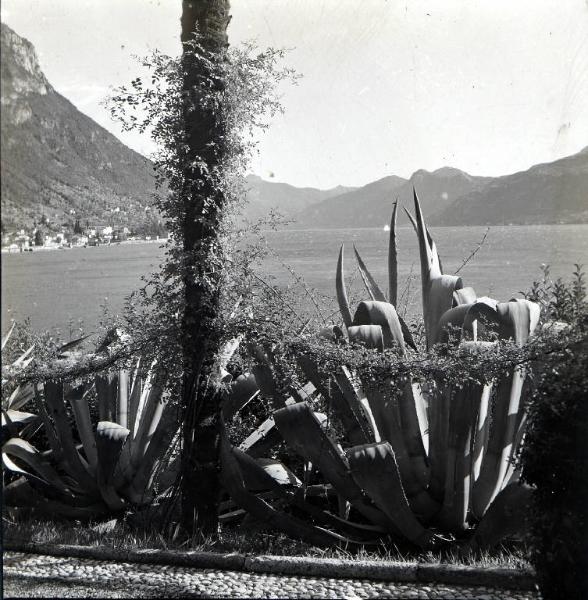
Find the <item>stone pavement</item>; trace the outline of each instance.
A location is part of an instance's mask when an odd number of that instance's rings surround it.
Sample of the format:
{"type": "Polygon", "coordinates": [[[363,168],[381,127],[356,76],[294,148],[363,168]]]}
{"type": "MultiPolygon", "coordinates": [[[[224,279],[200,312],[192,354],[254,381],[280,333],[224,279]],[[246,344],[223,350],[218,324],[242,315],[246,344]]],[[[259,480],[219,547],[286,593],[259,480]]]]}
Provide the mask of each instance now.
{"type": "Polygon", "coordinates": [[[533,599],[541,597],[536,593],[529,591],[515,591],[484,587],[471,587],[441,584],[379,582],[371,580],[322,578],[253,573],[92,560],[6,552],[4,556],[3,579],[4,597],[117,598],[181,597],[212,598],[354,598],[482,599],[533,599]]]}

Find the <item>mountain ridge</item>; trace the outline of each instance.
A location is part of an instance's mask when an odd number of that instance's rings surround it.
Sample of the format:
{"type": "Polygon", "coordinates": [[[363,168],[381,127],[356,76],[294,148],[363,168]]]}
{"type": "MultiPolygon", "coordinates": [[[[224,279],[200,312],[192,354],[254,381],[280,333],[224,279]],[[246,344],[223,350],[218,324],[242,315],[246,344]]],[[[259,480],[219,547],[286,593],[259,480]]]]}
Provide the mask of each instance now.
{"type": "MultiPolygon", "coordinates": [[[[97,223],[115,219],[122,224],[143,224],[161,219],[151,205],[155,186],[153,165],[147,158],[132,150],[78,109],[52,87],[40,68],[33,45],[2,22],[1,27],[1,179],[3,227],[31,227],[43,215],[61,222],[80,218],[97,223]]],[[[325,190],[308,187],[300,188],[287,183],[267,181],[254,174],[246,178],[248,203],[244,215],[251,220],[266,216],[272,207],[288,219],[297,219],[296,227],[381,227],[389,221],[392,202],[397,198],[408,208],[412,206],[412,188],[416,187],[427,220],[432,225],[462,225],[588,222],[588,146],[571,156],[533,166],[523,171],[497,177],[474,176],[454,167],[445,166],[433,171],[418,169],[408,179],[391,174],[357,188],[339,186],[325,190]]],[[[401,225],[407,221],[402,211],[399,215],[401,225]]]]}

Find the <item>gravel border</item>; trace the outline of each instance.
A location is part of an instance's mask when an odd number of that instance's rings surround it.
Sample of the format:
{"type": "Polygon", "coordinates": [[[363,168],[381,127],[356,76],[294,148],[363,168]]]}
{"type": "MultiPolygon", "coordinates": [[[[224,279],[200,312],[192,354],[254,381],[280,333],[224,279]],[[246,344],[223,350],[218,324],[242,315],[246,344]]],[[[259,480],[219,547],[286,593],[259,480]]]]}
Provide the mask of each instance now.
{"type": "Polygon", "coordinates": [[[22,543],[5,541],[3,551],[92,559],[97,560],[155,564],[196,568],[332,578],[347,578],[399,582],[440,583],[470,586],[490,587],[517,590],[536,590],[536,581],[533,569],[513,569],[494,567],[479,568],[465,565],[423,564],[412,562],[374,561],[262,555],[258,556],[249,556],[237,553],[224,554],[198,551],[179,551],[148,549],[126,551],[110,547],[22,543]]]}

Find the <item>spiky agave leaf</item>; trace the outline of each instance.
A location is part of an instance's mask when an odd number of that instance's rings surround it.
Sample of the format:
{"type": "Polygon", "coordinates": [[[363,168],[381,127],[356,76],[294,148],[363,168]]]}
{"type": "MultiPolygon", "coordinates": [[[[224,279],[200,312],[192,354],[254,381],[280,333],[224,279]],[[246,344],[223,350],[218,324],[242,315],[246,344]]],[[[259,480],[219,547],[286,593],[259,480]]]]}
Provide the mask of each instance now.
{"type": "Polygon", "coordinates": [[[30,383],[17,386],[10,396],[6,405],[8,409],[18,410],[30,402],[34,397],[34,386],[30,383]]]}
{"type": "Polygon", "coordinates": [[[387,441],[353,448],[346,451],[353,477],[360,487],[366,491],[375,504],[388,518],[399,532],[408,540],[419,547],[426,548],[434,545],[435,535],[421,525],[410,508],[404,492],[402,481],[399,473],[393,450],[387,441]]]}
{"type": "Polygon", "coordinates": [[[224,394],[222,404],[222,410],[223,418],[228,421],[240,410],[258,395],[260,391],[254,375],[250,373],[246,373],[239,376],[229,384],[229,390],[224,394]]]}
{"type": "Polygon", "coordinates": [[[464,287],[462,281],[458,276],[443,275],[436,247],[426,227],[416,191],[413,189],[421,268],[423,312],[427,342],[427,347],[431,347],[436,339],[438,324],[443,313],[452,308],[453,302],[453,292],[464,287]]]}
{"type": "Polygon", "coordinates": [[[495,498],[477,527],[474,535],[463,548],[463,554],[471,552],[475,554],[490,550],[507,537],[516,533],[520,534],[526,529],[531,509],[533,490],[529,485],[512,483],[502,490],[495,498]]]}
{"type": "Polygon", "coordinates": [[[367,423],[360,400],[354,388],[344,372],[339,373],[339,379],[336,373],[332,375],[321,373],[317,364],[309,356],[301,355],[297,357],[297,361],[305,376],[309,379],[324,398],[328,401],[329,405],[341,422],[348,438],[353,445],[367,443],[373,440],[373,433],[367,423]]]}
{"type": "Polygon", "coordinates": [[[454,532],[461,532],[467,528],[467,516],[470,500],[472,461],[472,444],[479,407],[480,400],[483,395],[483,386],[477,382],[473,383],[467,382],[453,391],[449,411],[444,492],[443,504],[436,521],[443,530],[454,532]]]}
{"type": "Polygon", "coordinates": [[[114,487],[113,482],[115,469],[122,449],[129,435],[129,430],[113,422],[106,422],[102,421],[98,423],[96,434],[96,445],[98,460],[98,465],[97,480],[100,493],[105,503],[111,510],[116,511],[124,508],[125,504],[124,500],[119,496],[114,487]]]}
{"type": "Polygon", "coordinates": [[[378,442],[381,438],[372,411],[370,404],[359,380],[347,367],[342,366],[334,373],[334,378],[337,385],[343,395],[347,405],[353,413],[360,424],[364,433],[363,437],[367,438],[366,444],[374,441],[378,442]],[[367,432],[364,423],[370,428],[367,432]]]}
{"type": "Polygon", "coordinates": [[[353,318],[353,326],[370,325],[381,325],[384,344],[384,347],[389,348],[397,345],[400,349],[402,354],[406,353],[403,334],[399,319],[395,309],[393,305],[387,302],[377,301],[363,301],[359,303],[353,318]]]}
{"type": "Polygon", "coordinates": [[[55,427],[55,433],[63,451],[59,462],[67,472],[75,479],[82,489],[89,493],[97,491],[96,481],[90,471],[89,466],[81,457],[74,441],[72,429],[66,412],[64,398],[64,384],[49,381],[44,384],[44,399],[55,427]]]}
{"type": "Polygon", "coordinates": [[[22,473],[39,478],[46,483],[62,494],[67,495],[72,495],[69,488],[43,455],[27,441],[19,438],[12,438],[5,442],[2,447],[3,462],[8,469],[13,471],[22,473]],[[21,461],[31,468],[32,472],[26,471],[14,463],[14,458],[21,461]]]}
{"type": "Polygon", "coordinates": [[[417,447],[413,440],[421,441],[421,434],[416,414],[412,405],[413,418],[407,419],[411,408],[406,406],[401,409],[401,404],[407,404],[412,401],[412,396],[403,396],[401,390],[392,390],[389,382],[384,386],[366,386],[365,390],[382,442],[388,442],[393,450],[395,463],[398,469],[403,485],[403,489],[411,508],[419,517],[425,521],[429,520],[439,509],[439,504],[433,500],[427,490],[429,476],[424,449],[421,442],[417,447]],[[410,453],[407,447],[407,441],[410,445],[410,453]]]}
{"type": "MultiPolygon", "coordinates": [[[[479,477],[474,484],[472,495],[472,504],[474,513],[479,519],[483,516],[488,507],[504,485],[511,459],[517,449],[513,447],[517,439],[517,434],[522,417],[523,408],[521,401],[526,374],[525,369],[517,366],[501,375],[496,382],[496,397],[486,452],[482,460],[479,477]]],[[[538,305],[528,301],[513,300],[507,303],[499,303],[496,308],[496,317],[499,323],[499,332],[501,337],[513,339],[517,345],[522,346],[533,332],[538,322],[538,305]]]]}
{"type": "Polygon", "coordinates": [[[350,328],[352,320],[347,294],[344,277],[344,246],[342,243],[340,250],[337,264],[336,275],[336,295],[341,315],[345,326],[350,328]]]}
{"type": "Polygon", "coordinates": [[[96,448],[96,441],[91,421],[87,395],[90,390],[85,386],[80,386],[70,391],[68,395],[68,399],[72,407],[78,433],[84,449],[85,454],[92,471],[95,475],[98,464],[98,458],[96,448]]]}
{"type": "Polygon", "coordinates": [[[1,350],[4,350],[15,329],[16,323],[14,320],[8,332],[2,337],[1,344],[1,350]]]}
{"type": "Polygon", "coordinates": [[[384,339],[382,327],[378,325],[358,325],[348,327],[348,334],[350,342],[360,343],[365,345],[367,348],[376,349],[380,351],[384,351],[384,339]]]}
{"type": "Polygon", "coordinates": [[[396,235],[398,201],[397,199],[394,203],[390,224],[388,262],[389,296],[390,303],[395,306],[397,305],[398,271],[398,261],[396,235]]]}
{"type": "Polygon", "coordinates": [[[305,403],[298,403],[279,410],[274,415],[276,425],[288,445],[301,456],[316,465],[327,481],[331,483],[340,495],[350,502],[365,517],[373,523],[385,528],[389,531],[395,529],[392,524],[384,514],[371,506],[364,497],[360,488],[355,482],[349,471],[345,457],[325,433],[311,408],[305,403]]]}
{"type": "Polygon", "coordinates": [[[377,526],[362,524],[343,519],[306,501],[307,497],[314,496],[313,492],[320,490],[320,495],[327,496],[329,491],[328,486],[321,485],[302,488],[297,478],[292,482],[291,478],[296,476],[287,470],[285,478],[276,479],[273,473],[262,466],[262,459],[256,460],[244,453],[233,447],[232,451],[240,466],[247,486],[251,486],[248,480],[254,479],[261,490],[270,490],[276,497],[305,512],[317,523],[342,531],[344,535],[359,537],[362,544],[376,541],[373,536],[379,534],[385,533],[385,530],[377,526]]]}
{"type": "Polygon", "coordinates": [[[387,302],[386,298],[363,261],[357,249],[354,244],[354,250],[360,273],[362,280],[371,299],[376,301],[387,302]]]}
{"type": "Polygon", "coordinates": [[[223,486],[228,492],[234,501],[254,517],[276,529],[282,531],[291,536],[321,546],[327,546],[340,541],[345,542],[346,538],[309,524],[305,521],[283,512],[278,511],[266,502],[247,490],[241,469],[225,433],[221,437],[221,447],[220,451],[221,463],[221,471],[220,476],[223,486]]]}

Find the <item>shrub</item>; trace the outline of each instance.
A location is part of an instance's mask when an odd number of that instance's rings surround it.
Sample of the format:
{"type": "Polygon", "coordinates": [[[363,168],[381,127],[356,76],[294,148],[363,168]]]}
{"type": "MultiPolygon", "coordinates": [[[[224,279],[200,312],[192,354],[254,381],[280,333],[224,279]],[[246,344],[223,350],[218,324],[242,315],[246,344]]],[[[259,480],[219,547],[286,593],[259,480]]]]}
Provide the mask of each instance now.
{"type": "MultiPolygon", "coordinates": [[[[585,337],[583,342],[553,355],[546,365],[530,404],[526,443],[522,451],[523,477],[528,483],[536,487],[533,497],[530,541],[532,561],[537,570],[540,587],[545,598],[587,598],[588,593],[588,480],[588,341],[585,337]]],[[[585,333],[588,321],[579,324],[585,333]]]]}

